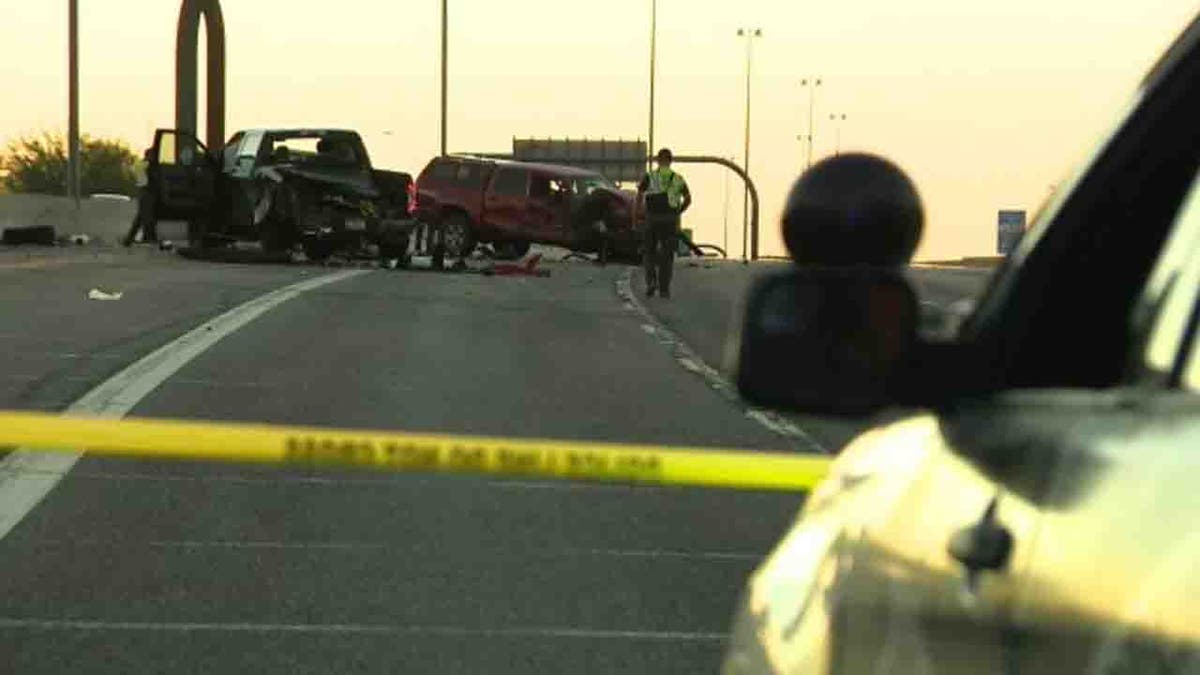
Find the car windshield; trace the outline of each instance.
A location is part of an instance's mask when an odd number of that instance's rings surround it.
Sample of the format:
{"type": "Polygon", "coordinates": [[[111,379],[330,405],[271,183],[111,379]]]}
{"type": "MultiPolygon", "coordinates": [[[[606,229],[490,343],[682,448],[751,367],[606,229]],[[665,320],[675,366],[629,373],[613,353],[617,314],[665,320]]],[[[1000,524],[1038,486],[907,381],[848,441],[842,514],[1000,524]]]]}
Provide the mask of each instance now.
{"type": "Polygon", "coordinates": [[[663,673],[1200,673],[1196,448],[1200,446],[1200,308],[1197,0],[852,1],[486,0],[300,2],[289,0],[0,0],[0,92],[0,492],[0,673],[663,673]]]}

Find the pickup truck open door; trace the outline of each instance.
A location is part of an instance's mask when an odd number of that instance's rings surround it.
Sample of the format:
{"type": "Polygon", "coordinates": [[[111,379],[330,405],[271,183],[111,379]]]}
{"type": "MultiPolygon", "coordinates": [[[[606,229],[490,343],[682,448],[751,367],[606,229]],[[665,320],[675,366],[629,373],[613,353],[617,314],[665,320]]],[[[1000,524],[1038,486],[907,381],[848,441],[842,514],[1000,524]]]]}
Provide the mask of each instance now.
{"type": "Polygon", "coordinates": [[[185,220],[190,224],[200,222],[208,216],[213,202],[218,167],[204,145],[193,135],[183,131],[171,129],[157,129],[150,154],[148,172],[151,196],[154,201],[154,219],[159,220],[185,220]]]}

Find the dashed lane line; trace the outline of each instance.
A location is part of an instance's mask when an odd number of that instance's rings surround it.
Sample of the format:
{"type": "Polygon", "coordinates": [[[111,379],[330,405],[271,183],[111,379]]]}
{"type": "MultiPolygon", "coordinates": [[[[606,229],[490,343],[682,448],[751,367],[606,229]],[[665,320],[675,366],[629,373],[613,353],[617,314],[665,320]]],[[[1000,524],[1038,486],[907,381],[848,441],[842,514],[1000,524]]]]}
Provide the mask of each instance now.
{"type": "Polygon", "coordinates": [[[774,433],[790,440],[800,451],[828,454],[830,450],[797,425],[779,414],[772,411],[747,406],[737,393],[736,386],[715,369],[706,363],[687,343],[652,314],[633,292],[631,283],[633,268],[629,268],[616,282],[617,293],[626,309],[636,314],[642,322],[641,329],[669,349],[680,366],[702,378],[710,388],[744,410],[745,416],[774,433]]]}

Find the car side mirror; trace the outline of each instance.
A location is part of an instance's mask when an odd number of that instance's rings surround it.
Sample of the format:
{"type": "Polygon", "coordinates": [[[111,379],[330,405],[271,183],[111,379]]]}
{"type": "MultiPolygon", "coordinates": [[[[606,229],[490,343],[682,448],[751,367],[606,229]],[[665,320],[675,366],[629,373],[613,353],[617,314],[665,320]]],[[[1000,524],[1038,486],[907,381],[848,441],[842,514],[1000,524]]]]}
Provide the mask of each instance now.
{"type": "Polygon", "coordinates": [[[905,279],[896,271],[885,269],[808,268],[791,270],[764,278],[754,288],[747,302],[736,382],[744,398],[756,405],[828,414],[865,414],[893,401],[917,334],[918,308],[916,297],[905,279]]]}
{"type": "Polygon", "coordinates": [[[757,405],[814,413],[866,414],[899,400],[918,344],[919,304],[903,272],[917,247],[923,227],[923,212],[917,191],[904,173],[888,161],[871,155],[851,154],[827,159],[806,172],[794,185],[788,197],[782,222],[784,239],[795,265],[791,270],[764,278],[752,289],[745,309],[737,379],[742,397],[757,405]]]}

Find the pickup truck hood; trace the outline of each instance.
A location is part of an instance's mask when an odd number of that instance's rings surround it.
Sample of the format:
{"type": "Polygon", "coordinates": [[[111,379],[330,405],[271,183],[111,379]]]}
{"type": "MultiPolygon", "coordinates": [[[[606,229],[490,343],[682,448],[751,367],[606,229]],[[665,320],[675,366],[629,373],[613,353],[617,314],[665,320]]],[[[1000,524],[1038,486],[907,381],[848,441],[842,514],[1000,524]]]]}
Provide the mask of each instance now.
{"type": "Polygon", "coordinates": [[[354,168],[304,168],[286,165],[269,167],[282,176],[300,178],[309,181],[326,185],[340,192],[350,191],[359,196],[374,198],[380,196],[375,186],[370,169],[354,168]]]}
{"type": "Polygon", "coordinates": [[[595,192],[601,192],[609,194],[625,203],[628,206],[633,205],[636,200],[636,191],[624,190],[616,188],[597,187],[595,192]]]}

